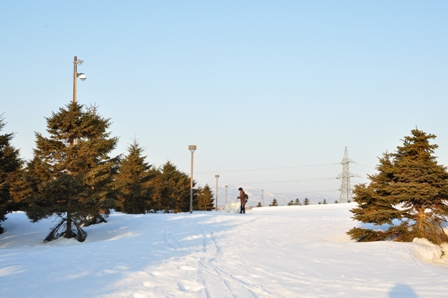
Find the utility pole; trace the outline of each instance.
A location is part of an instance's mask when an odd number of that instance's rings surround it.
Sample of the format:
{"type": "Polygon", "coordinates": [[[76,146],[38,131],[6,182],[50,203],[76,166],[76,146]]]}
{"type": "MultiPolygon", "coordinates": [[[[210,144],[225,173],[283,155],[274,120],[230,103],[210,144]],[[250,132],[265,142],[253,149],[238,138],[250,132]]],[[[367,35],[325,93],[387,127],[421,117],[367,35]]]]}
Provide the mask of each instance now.
{"type": "Polygon", "coordinates": [[[218,211],[218,181],[219,175],[217,174],[215,175],[216,181],[216,211],[218,211]]]}

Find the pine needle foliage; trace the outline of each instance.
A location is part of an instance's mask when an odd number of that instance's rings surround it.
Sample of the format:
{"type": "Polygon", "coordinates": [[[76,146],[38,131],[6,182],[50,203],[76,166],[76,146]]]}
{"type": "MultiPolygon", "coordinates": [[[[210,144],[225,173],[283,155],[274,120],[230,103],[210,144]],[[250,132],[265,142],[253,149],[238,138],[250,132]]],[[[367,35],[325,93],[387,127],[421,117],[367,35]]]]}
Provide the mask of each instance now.
{"type": "MultiPolygon", "coordinates": [[[[19,205],[13,199],[11,195],[12,184],[19,172],[23,163],[19,156],[19,150],[14,148],[11,144],[11,141],[14,135],[13,133],[0,134],[0,222],[5,221],[7,213],[18,210],[19,205]]],[[[2,131],[5,125],[4,118],[0,117],[0,131],[2,131]]],[[[3,231],[3,229],[0,225],[0,235],[3,231]]]]}
{"type": "Polygon", "coordinates": [[[377,167],[378,173],[367,177],[370,181],[369,185],[364,184],[356,185],[354,189],[354,200],[359,206],[351,210],[354,219],[363,223],[368,223],[378,227],[374,230],[365,228],[355,227],[346,233],[358,241],[374,241],[389,240],[409,242],[416,238],[425,238],[437,245],[448,241],[448,237],[443,229],[448,213],[448,173],[446,167],[438,164],[434,155],[435,149],[439,147],[435,144],[430,144],[430,140],[435,139],[435,135],[426,133],[417,129],[411,130],[411,136],[406,136],[403,142],[403,146],[398,146],[395,153],[384,153],[377,167]]]}
{"type": "MultiPolygon", "coordinates": [[[[151,185],[153,189],[151,204],[151,208],[155,210],[163,210],[166,212],[185,212],[189,211],[190,201],[190,177],[186,174],[178,170],[175,165],[168,161],[167,163],[155,170],[151,185]]],[[[193,188],[193,205],[197,206],[196,198],[197,194],[193,188]]],[[[193,180],[193,187],[195,186],[195,182],[193,180]]]]}
{"type": "Polygon", "coordinates": [[[34,151],[34,158],[28,163],[23,175],[16,183],[15,195],[25,203],[25,211],[32,223],[55,214],[59,216],[63,225],[59,225],[49,233],[45,241],[50,241],[60,236],[67,238],[75,238],[79,241],[83,241],[87,235],[81,228],[82,224],[87,220],[91,223],[105,221],[103,214],[108,214],[109,208],[113,208],[115,202],[113,182],[113,177],[116,173],[119,160],[119,156],[113,158],[108,155],[115,148],[118,138],[111,137],[107,130],[110,125],[110,120],[99,115],[96,107],[86,107],[72,102],[64,108],[60,109],[50,117],[46,118],[48,137],[36,132],[36,147],[34,151]]]}
{"type": "Polygon", "coordinates": [[[202,211],[210,211],[214,209],[214,201],[213,196],[215,195],[207,183],[202,189],[202,187],[198,188],[197,193],[196,199],[197,205],[195,209],[202,211]]]}
{"type": "Polygon", "coordinates": [[[145,160],[146,156],[141,155],[143,150],[135,140],[134,143],[128,147],[128,154],[120,162],[119,172],[115,176],[115,180],[117,192],[117,206],[116,210],[129,214],[144,214],[149,209],[151,196],[151,179],[155,176],[150,170],[151,166],[145,160]]]}

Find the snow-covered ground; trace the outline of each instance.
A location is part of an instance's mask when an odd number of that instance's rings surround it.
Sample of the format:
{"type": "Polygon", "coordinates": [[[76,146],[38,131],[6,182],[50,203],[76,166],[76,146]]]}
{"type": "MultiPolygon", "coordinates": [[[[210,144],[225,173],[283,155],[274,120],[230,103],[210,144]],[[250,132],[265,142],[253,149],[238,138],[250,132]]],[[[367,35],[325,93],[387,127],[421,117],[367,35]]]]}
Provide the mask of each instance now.
{"type": "Polygon", "coordinates": [[[248,297],[448,297],[448,260],[437,258],[440,253],[436,247],[422,240],[412,243],[377,242],[371,243],[355,243],[344,233],[359,223],[352,222],[350,210],[355,204],[331,204],[323,205],[253,208],[245,214],[227,214],[223,211],[164,214],[130,215],[115,213],[110,216],[108,223],[87,227],[88,239],[82,244],[74,240],[60,239],[46,244],[42,241],[56,220],[44,220],[35,224],[30,223],[22,212],[10,214],[2,225],[7,231],[0,236],[0,297],[248,297]]]}

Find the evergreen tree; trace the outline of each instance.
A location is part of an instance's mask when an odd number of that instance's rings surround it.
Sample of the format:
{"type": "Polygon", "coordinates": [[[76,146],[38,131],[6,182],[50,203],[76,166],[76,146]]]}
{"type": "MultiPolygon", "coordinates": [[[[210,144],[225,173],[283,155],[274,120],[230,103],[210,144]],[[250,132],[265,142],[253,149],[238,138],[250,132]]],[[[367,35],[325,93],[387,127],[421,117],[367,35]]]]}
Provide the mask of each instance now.
{"type": "Polygon", "coordinates": [[[211,189],[207,183],[204,188],[198,188],[197,195],[197,210],[206,211],[210,211],[214,209],[214,199],[213,197],[214,195],[211,189]]]}
{"type": "MultiPolygon", "coordinates": [[[[0,135],[0,222],[7,220],[5,215],[9,212],[18,210],[18,206],[11,196],[12,190],[12,183],[15,181],[23,162],[19,157],[19,150],[14,148],[10,143],[13,137],[13,133],[9,133],[0,135]]],[[[0,131],[4,128],[5,124],[4,119],[0,117],[0,131]]],[[[3,229],[0,225],[0,235],[3,231],[3,229]]]]}
{"type": "Polygon", "coordinates": [[[41,133],[36,133],[36,149],[34,149],[34,158],[28,163],[23,175],[16,183],[15,195],[25,203],[25,211],[30,220],[35,222],[56,214],[63,219],[50,233],[44,241],[50,241],[61,236],[68,238],[75,238],[79,241],[84,241],[87,235],[80,226],[88,219],[92,222],[105,221],[104,217],[99,213],[108,213],[110,208],[114,206],[113,176],[116,172],[119,157],[111,158],[108,154],[115,148],[118,138],[110,137],[110,133],[106,131],[110,125],[110,120],[98,115],[96,107],[85,108],[74,101],[47,119],[47,131],[50,136],[45,138],[41,133]]]}
{"type": "Polygon", "coordinates": [[[322,204],[327,204],[326,199],[324,199],[322,204]]]}
{"type": "Polygon", "coordinates": [[[294,203],[292,199],[287,205],[287,206],[291,206],[295,204],[294,203]]]}
{"type": "Polygon", "coordinates": [[[261,201],[260,203],[259,201],[256,207],[262,207],[261,201]]]}
{"type": "Polygon", "coordinates": [[[356,185],[354,191],[354,201],[358,203],[358,207],[351,210],[354,215],[353,218],[364,223],[372,223],[377,226],[385,224],[390,225],[387,230],[374,230],[363,228],[354,228],[347,232],[352,238],[361,241],[391,240],[400,241],[412,241],[415,237],[427,239],[437,245],[448,241],[448,237],[442,228],[448,214],[447,200],[448,196],[448,173],[446,167],[437,164],[436,157],[432,155],[438,146],[429,142],[436,137],[414,128],[410,136],[406,136],[402,146],[398,146],[395,154],[385,153],[379,160],[378,173],[374,175],[369,175],[370,185],[362,184],[356,185]]]}
{"type": "Polygon", "coordinates": [[[308,198],[305,198],[304,201],[303,205],[305,205],[305,206],[310,204],[310,202],[308,198]]]}
{"type": "MultiPolygon", "coordinates": [[[[169,162],[158,169],[158,173],[153,180],[152,186],[155,188],[152,197],[152,208],[156,210],[165,210],[166,213],[171,210],[175,212],[185,212],[189,211],[190,203],[190,179],[188,175],[179,171],[176,166],[169,162]]],[[[197,204],[195,191],[193,190],[193,205],[197,204]]],[[[193,188],[196,183],[193,181],[193,188]]]]}
{"type": "Polygon", "coordinates": [[[269,206],[278,206],[277,200],[274,198],[272,202],[269,206]]]}
{"type": "Polygon", "coordinates": [[[149,170],[151,166],[145,160],[146,156],[142,156],[142,149],[135,140],[132,145],[128,147],[128,155],[123,158],[120,163],[119,171],[115,176],[115,180],[117,191],[117,207],[116,209],[124,213],[133,214],[144,214],[149,208],[149,202],[151,194],[151,179],[154,175],[149,170]]]}
{"type": "Polygon", "coordinates": [[[298,198],[296,198],[295,203],[295,205],[297,205],[301,206],[302,204],[298,198]]]}

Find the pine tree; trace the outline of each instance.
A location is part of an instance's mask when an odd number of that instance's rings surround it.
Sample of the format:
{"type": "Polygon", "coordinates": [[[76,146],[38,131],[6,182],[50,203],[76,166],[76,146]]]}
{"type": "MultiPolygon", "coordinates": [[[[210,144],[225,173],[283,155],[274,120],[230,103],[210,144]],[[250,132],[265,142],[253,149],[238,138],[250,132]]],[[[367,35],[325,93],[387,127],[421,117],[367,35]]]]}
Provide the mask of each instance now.
{"type": "MultiPolygon", "coordinates": [[[[176,166],[169,162],[158,169],[152,184],[154,191],[152,197],[152,208],[156,210],[165,210],[165,212],[169,212],[171,210],[175,212],[185,212],[189,211],[190,201],[190,179],[188,175],[179,171],[176,166]]],[[[197,205],[195,191],[193,188],[193,205],[197,205]]],[[[193,186],[194,188],[195,182],[194,181],[193,186]]]]}
{"type": "Polygon", "coordinates": [[[154,175],[149,171],[151,166],[145,160],[146,156],[142,156],[142,149],[135,140],[134,143],[128,147],[128,155],[123,158],[120,163],[119,171],[115,176],[115,180],[117,191],[117,210],[130,214],[144,214],[149,208],[149,203],[151,195],[151,179],[154,175]]]}
{"type": "Polygon", "coordinates": [[[295,204],[294,203],[292,199],[287,205],[287,206],[291,206],[295,204]]]}
{"type": "Polygon", "coordinates": [[[305,206],[310,204],[310,202],[308,198],[305,198],[304,201],[303,205],[305,205],[305,206]]]}
{"type": "Polygon", "coordinates": [[[325,198],[322,203],[323,204],[327,204],[327,202],[325,198]]]}
{"type": "Polygon", "coordinates": [[[436,137],[415,128],[405,139],[402,146],[398,146],[396,153],[391,154],[386,152],[379,160],[378,173],[374,175],[369,175],[370,184],[355,185],[353,200],[358,203],[358,207],[351,210],[354,215],[353,218],[364,223],[371,223],[378,226],[386,224],[390,227],[386,230],[374,230],[363,228],[354,228],[347,232],[352,238],[361,241],[391,240],[411,242],[415,237],[427,239],[437,245],[448,241],[448,237],[442,228],[448,214],[448,207],[446,201],[448,197],[448,173],[446,167],[437,164],[436,157],[432,155],[438,146],[429,142],[436,137]]]}
{"type": "Polygon", "coordinates": [[[260,203],[259,201],[256,207],[262,207],[261,201],[260,203]]]}
{"type": "Polygon", "coordinates": [[[203,188],[198,188],[197,193],[197,210],[206,211],[210,211],[214,209],[214,199],[213,197],[214,195],[211,189],[207,183],[203,188]]]}
{"type": "Polygon", "coordinates": [[[87,235],[80,225],[88,221],[93,222],[106,221],[100,213],[108,213],[110,208],[114,206],[113,176],[116,172],[119,157],[111,158],[108,154],[115,148],[118,138],[110,137],[110,133],[106,131],[110,125],[110,120],[104,118],[97,113],[96,107],[85,108],[77,103],[73,102],[47,118],[47,131],[50,137],[44,137],[41,133],[36,133],[36,149],[34,149],[34,158],[28,163],[23,176],[18,181],[15,193],[25,204],[25,211],[30,220],[35,222],[56,214],[63,219],[50,233],[44,241],[50,241],[59,237],[71,238],[75,237],[79,241],[84,241],[87,235]]]}
{"type": "Polygon", "coordinates": [[[296,198],[295,202],[295,206],[296,205],[302,206],[302,204],[298,198],[296,198]]]}
{"type": "Polygon", "coordinates": [[[278,203],[276,199],[274,198],[272,202],[269,206],[278,206],[278,203]]]}
{"type": "MultiPolygon", "coordinates": [[[[11,196],[12,190],[12,183],[15,181],[23,162],[19,157],[19,150],[14,148],[10,143],[13,137],[14,133],[0,134],[0,222],[7,220],[5,215],[9,212],[18,210],[18,206],[11,196]]],[[[4,128],[5,124],[4,119],[0,117],[0,131],[4,128]]],[[[0,225],[0,235],[3,231],[3,229],[0,225]]]]}

